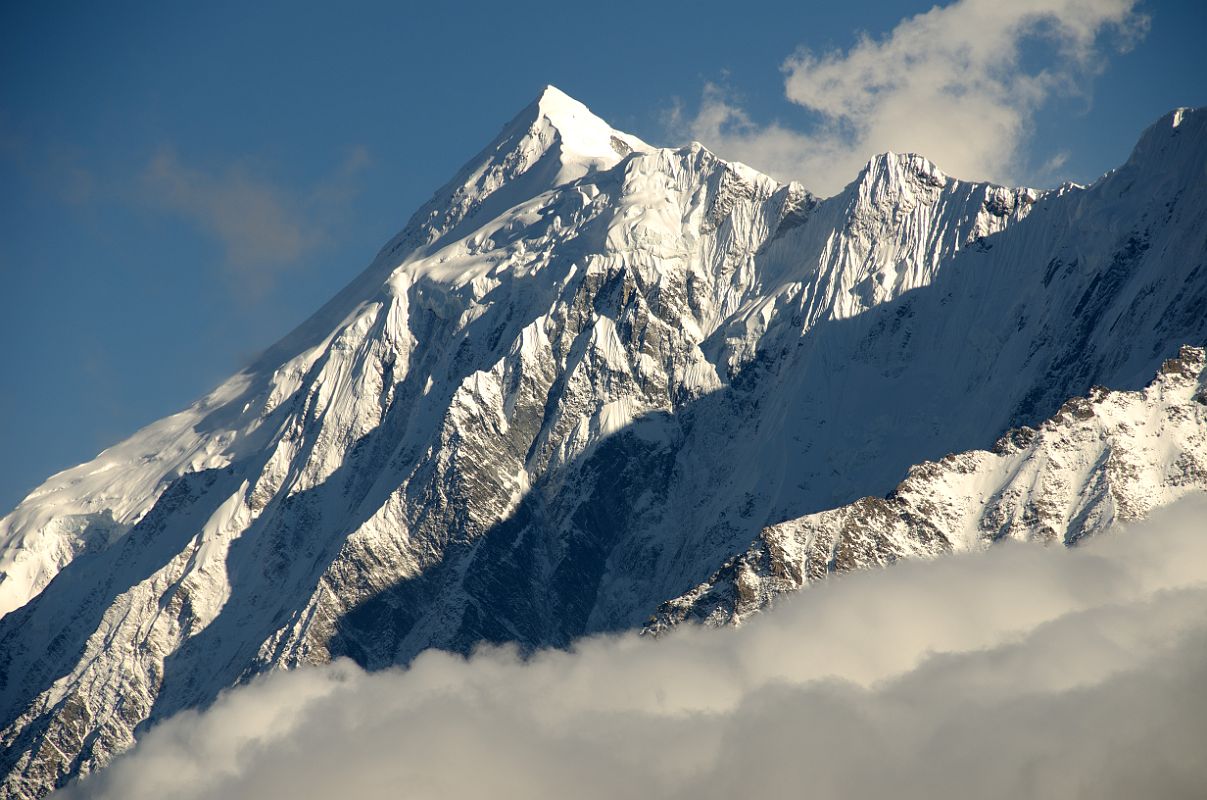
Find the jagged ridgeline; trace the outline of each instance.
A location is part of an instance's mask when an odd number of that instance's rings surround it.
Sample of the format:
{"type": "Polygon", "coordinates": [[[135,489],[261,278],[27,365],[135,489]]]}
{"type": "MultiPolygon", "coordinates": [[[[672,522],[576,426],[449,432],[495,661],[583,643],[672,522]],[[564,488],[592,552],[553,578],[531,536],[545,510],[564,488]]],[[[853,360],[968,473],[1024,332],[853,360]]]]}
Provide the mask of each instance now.
{"type": "MultiPolygon", "coordinates": [[[[988,497],[946,474],[962,466],[909,467],[993,443],[1014,426],[1040,426],[1037,443],[1010,445],[1048,459],[1043,421],[1096,384],[1121,393],[1141,389],[1181,345],[1207,341],[1207,112],[1178,110],[1148,129],[1127,163],[1091,186],[1042,191],[957,181],[919,155],[877,155],[843,192],[823,200],[700,147],[656,148],[608,126],[576,101],[549,87],[414,216],[362,275],[305,324],[198,403],[46,482],[0,522],[0,736],[5,798],[39,797],[70,777],[97,769],[132,744],[137,730],[265,670],[349,656],[370,669],[406,662],[429,646],[467,651],[481,641],[560,646],[586,633],[642,627],[651,617],[738,619],[751,609],[690,601],[723,596],[723,571],[762,542],[816,542],[793,536],[821,512],[907,484],[918,491],[834,511],[866,528],[880,518],[934,531],[930,553],[995,538],[984,520],[1000,519],[1011,535],[1049,535],[1042,526],[1023,527],[1030,501],[1058,538],[1152,508],[1176,494],[1173,472],[1156,470],[1145,501],[1086,502],[1095,524],[1069,527],[1082,497],[1103,497],[1056,469],[1036,470],[1043,492],[1001,479],[1002,492],[988,497]]],[[[1192,402],[1156,400],[1151,413],[1192,414],[1167,427],[1131,426],[1161,440],[1203,423],[1192,402]]],[[[1201,479],[1202,451],[1189,448],[1183,464],[1188,486],[1201,479]]],[[[978,454],[966,469],[998,470],[978,454]]]]}

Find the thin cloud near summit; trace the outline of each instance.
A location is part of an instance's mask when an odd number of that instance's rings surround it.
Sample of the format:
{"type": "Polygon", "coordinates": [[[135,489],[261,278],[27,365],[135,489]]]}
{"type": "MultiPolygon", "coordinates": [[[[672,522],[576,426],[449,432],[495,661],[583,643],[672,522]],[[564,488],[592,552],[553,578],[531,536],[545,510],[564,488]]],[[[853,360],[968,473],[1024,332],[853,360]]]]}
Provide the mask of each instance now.
{"type": "Polygon", "coordinates": [[[357,190],[357,178],[372,161],[364,147],[353,147],[329,174],[302,192],[291,191],[262,174],[246,161],[233,161],[222,165],[202,167],[185,162],[173,148],[161,148],[148,162],[140,178],[143,196],[158,208],[185,219],[215,239],[223,247],[225,269],[240,280],[239,293],[263,291],[272,285],[281,273],[287,272],[331,239],[331,221],[344,213],[357,190]]]}

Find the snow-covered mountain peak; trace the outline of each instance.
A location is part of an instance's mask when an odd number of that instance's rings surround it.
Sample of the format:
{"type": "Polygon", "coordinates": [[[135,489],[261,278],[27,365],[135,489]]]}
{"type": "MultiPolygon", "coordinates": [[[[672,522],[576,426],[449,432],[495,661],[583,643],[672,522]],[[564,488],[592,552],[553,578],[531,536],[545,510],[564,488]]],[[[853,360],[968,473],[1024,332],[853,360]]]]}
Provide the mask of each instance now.
{"type": "Polygon", "coordinates": [[[981,198],[983,213],[990,218],[987,223],[978,225],[974,236],[984,236],[1001,229],[1001,225],[992,223],[992,217],[1002,221],[1021,219],[1044,193],[1027,187],[1009,187],[986,182],[968,182],[951,177],[926,157],[915,153],[896,153],[889,151],[872,157],[857,177],[843,193],[855,203],[870,207],[911,209],[918,204],[929,205],[940,201],[945,196],[959,196],[968,199],[981,198]]]}
{"type": "Polygon", "coordinates": [[[917,153],[898,153],[887,151],[872,157],[845,191],[867,202],[878,204],[901,197],[909,201],[924,201],[937,198],[944,190],[957,191],[962,187],[981,193],[984,197],[987,210],[998,216],[1007,216],[1032,204],[1041,196],[1042,192],[1026,187],[1009,187],[986,182],[961,181],[948,175],[929,159],[917,153]]]}
{"type": "Polygon", "coordinates": [[[561,186],[592,173],[614,167],[633,152],[647,152],[655,149],[636,137],[611,127],[582,104],[551,85],[547,87],[503,128],[497,137],[472,159],[413,216],[405,229],[386,246],[379,257],[388,260],[419,247],[432,248],[452,238],[461,238],[495,216],[553,188],[561,186]]]}
{"type": "Polygon", "coordinates": [[[1178,108],[1167,113],[1146,129],[1139,139],[1126,164],[1118,172],[1138,170],[1148,173],[1154,177],[1165,175],[1193,176],[1201,180],[1204,176],[1204,164],[1207,159],[1202,143],[1207,134],[1207,108],[1178,108]]]}
{"type": "Polygon", "coordinates": [[[587,106],[553,86],[548,84],[536,98],[505,126],[502,133],[482,155],[489,153],[520,166],[515,175],[546,159],[557,165],[549,186],[562,185],[595,171],[612,168],[632,152],[648,152],[654,149],[637,137],[615,129],[591,111],[587,106]]]}
{"type": "Polygon", "coordinates": [[[597,161],[612,166],[629,153],[635,151],[645,152],[651,150],[650,146],[635,136],[619,131],[591,112],[587,106],[551,85],[547,85],[530,107],[518,116],[517,121],[535,115],[534,124],[542,121],[557,131],[563,155],[597,161]]]}
{"type": "Polygon", "coordinates": [[[887,182],[901,184],[918,184],[934,188],[940,188],[948,182],[949,177],[932,162],[920,154],[887,151],[871,157],[855,181],[861,184],[873,184],[879,182],[887,182]]]}
{"type": "MultiPolygon", "coordinates": [[[[888,493],[910,466],[960,452],[978,453],[939,471],[959,516],[919,502],[909,508],[948,533],[918,540],[924,548],[983,530],[965,521],[1073,519],[1069,503],[1127,483],[1130,466],[1158,465],[1160,480],[1201,481],[1203,406],[1184,381],[1094,406],[1095,416],[1039,432],[1023,501],[992,501],[958,467],[973,458],[1007,479],[1025,456],[979,452],[1012,426],[1037,424],[1095,384],[1136,390],[1179,345],[1207,340],[1202,115],[1192,111],[1158,125],[1128,165],[1092,187],[1046,193],[954,180],[919,155],[882,154],[843,193],[823,200],[696,146],[656,149],[607,125],[580,103],[549,86],[423,207],[356,280],[300,328],[194,407],[152,425],[88,463],[55,476],[0,522],[0,773],[0,800],[37,797],[74,775],[93,771],[133,743],[137,727],[210,702],[225,688],[259,672],[347,656],[372,669],[407,662],[429,646],[466,652],[482,641],[564,646],[582,634],[638,626],[663,602],[698,586],[767,529],[790,532],[818,514],[871,531],[894,508],[882,496],[848,507],[859,496],[888,493]],[[1102,458],[1102,431],[1131,442],[1124,421],[1146,446],[1102,458]],[[1155,446],[1195,442],[1184,454],[1155,446]]],[[[835,564],[870,562],[856,546],[882,539],[844,535],[835,564]]],[[[1177,369],[1201,375],[1201,356],[1188,350],[1177,369]]]]}
{"type": "Polygon", "coordinates": [[[1172,110],[1166,114],[1150,127],[1150,130],[1173,129],[1180,128],[1184,121],[1191,120],[1201,126],[1205,123],[1204,116],[1205,108],[1179,107],[1172,110]]]}

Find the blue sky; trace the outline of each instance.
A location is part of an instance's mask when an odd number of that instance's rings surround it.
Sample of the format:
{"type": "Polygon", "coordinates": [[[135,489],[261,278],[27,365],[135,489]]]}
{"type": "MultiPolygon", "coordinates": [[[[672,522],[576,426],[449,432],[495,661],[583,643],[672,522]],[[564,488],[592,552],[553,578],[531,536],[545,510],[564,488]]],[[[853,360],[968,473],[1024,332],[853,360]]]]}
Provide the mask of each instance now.
{"type": "Polygon", "coordinates": [[[1013,5],[967,0],[930,12],[933,3],[850,0],[835,3],[486,3],[432,4],[347,3],[69,4],[5,4],[0,10],[0,356],[0,514],[51,473],[87,459],[147,423],[186,406],[298,323],[351,279],[418,206],[548,82],[561,87],[618,127],[659,145],[699,138],[719,152],[827,193],[875,149],[918,149],[953,175],[1051,185],[1065,179],[1085,182],[1123,161],[1141,129],[1174,106],[1207,104],[1207,5],[1198,0],[1021,0],[1013,5]],[[958,85],[935,91],[936,76],[958,75],[958,85]],[[953,93],[983,103],[951,105],[953,93]]]}

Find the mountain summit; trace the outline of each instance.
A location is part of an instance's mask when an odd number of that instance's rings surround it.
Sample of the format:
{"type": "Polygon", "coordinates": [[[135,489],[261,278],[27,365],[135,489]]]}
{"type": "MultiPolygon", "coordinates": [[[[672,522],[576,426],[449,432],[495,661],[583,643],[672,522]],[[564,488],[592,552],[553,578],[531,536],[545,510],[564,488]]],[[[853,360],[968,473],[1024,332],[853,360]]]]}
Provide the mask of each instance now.
{"type": "Polygon", "coordinates": [[[652,148],[636,137],[614,130],[585,106],[552,86],[547,86],[536,99],[505,126],[497,138],[459,171],[457,175],[426,204],[411,222],[425,229],[427,244],[432,243],[472,217],[486,223],[490,216],[515,207],[543,191],[573,182],[591,173],[612,168],[631,152],[649,152],[652,148]]]}
{"type": "MultiPolygon", "coordinates": [[[[722,591],[735,556],[789,540],[819,513],[892,490],[913,466],[993,443],[1014,426],[1037,426],[1098,384],[1123,392],[1142,388],[1181,345],[1207,341],[1207,113],[1178,111],[1146,132],[1129,163],[1092,185],[1047,192],[958,181],[920,156],[880,155],[843,192],[824,200],[694,146],[656,149],[608,125],[550,86],[420,209],[359,277],[306,323],[196,404],[48,481],[0,522],[0,760],[7,774],[0,798],[29,798],[105,765],[145,727],[264,671],[347,657],[370,669],[405,663],[431,646],[466,652],[482,641],[562,647],[583,634],[640,627],[656,613],[708,617],[698,598],[722,591]]],[[[1053,480],[1027,498],[1009,530],[1013,538],[1067,536],[1076,516],[1043,511],[1068,508],[1087,488],[1053,480]]],[[[1190,443],[1164,470],[1150,502],[1093,505],[1102,520],[1123,518],[1204,484],[1203,454],[1190,443]]],[[[1186,414],[1201,393],[1184,381],[1173,395],[1152,394],[1151,413],[1186,414]]],[[[858,529],[883,507],[864,502],[837,515],[858,529]]],[[[965,489],[959,519],[978,519],[986,499],[965,489]]],[[[1057,449],[1097,448],[1093,425],[1057,449]]],[[[952,516],[913,500],[908,514],[952,516]]],[[[913,517],[893,530],[930,530],[913,517]]]]}
{"type": "MultiPolygon", "coordinates": [[[[528,125],[529,131],[542,122],[552,127],[558,137],[563,159],[585,161],[595,169],[612,167],[623,157],[632,152],[649,152],[652,148],[636,137],[616,130],[593,114],[585,105],[549,84],[525,111],[520,114],[507,128],[510,129],[532,118],[528,125]]],[[[567,175],[565,182],[580,177],[567,175]]]]}

